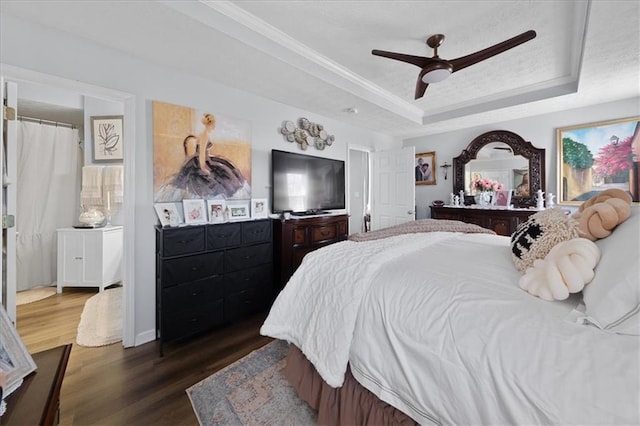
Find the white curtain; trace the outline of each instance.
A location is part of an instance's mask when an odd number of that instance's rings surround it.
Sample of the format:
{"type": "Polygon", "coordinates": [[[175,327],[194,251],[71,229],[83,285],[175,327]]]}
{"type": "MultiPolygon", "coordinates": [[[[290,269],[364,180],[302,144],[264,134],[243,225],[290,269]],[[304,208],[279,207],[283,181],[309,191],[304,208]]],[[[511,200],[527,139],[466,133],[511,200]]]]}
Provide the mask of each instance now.
{"type": "Polygon", "coordinates": [[[17,202],[16,224],[18,233],[16,250],[17,254],[17,290],[21,291],[36,287],[52,285],[56,282],[57,264],[56,229],[63,227],[71,227],[75,221],[79,190],[79,130],[66,127],[30,122],[20,122],[18,126],[17,153],[18,157],[17,202]]]}

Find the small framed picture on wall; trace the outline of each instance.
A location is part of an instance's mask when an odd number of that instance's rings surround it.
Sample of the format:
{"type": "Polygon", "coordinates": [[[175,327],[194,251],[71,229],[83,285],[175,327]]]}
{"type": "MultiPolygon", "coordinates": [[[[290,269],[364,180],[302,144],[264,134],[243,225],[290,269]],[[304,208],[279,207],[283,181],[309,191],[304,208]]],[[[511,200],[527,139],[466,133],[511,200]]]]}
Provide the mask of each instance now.
{"type": "Polygon", "coordinates": [[[201,224],[207,222],[207,216],[206,211],[205,200],[201,199],[187,199],[183,200],[183,204],[185,219],[185,224],[201,224]]]}
{"type": "Polygon", "coordinates": [[[93,162],[122,162],[123,158],[123,116],[92,116],[91,123],[93,143],[93,162]]]}
{"type": "Polygon", "coordinates": [[[436,174],[435,170],[436,166],[436,152],[427,152],[423,153],[419,153],[415,155],[415,185],[436,185],[436,174]]]}

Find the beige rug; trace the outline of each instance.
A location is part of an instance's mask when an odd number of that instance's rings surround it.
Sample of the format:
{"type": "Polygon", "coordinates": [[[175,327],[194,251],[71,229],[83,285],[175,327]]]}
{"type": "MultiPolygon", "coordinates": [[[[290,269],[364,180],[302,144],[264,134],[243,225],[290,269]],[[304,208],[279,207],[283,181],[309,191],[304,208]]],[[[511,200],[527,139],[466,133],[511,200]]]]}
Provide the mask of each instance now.
{"type": "Polygon", "coordinates": [[[122,340],[122,305],[123,287],[117,287],[105,290],[89,298],[85,304],[78,327],[78,331],[76,341],[80,346],[93,347],[108,345],[122,340]]]}
{"type": "Polygon", "coordinates": [[[56,287],[55,286],[51,287],[39,287],[28,290],[16,292],[16,305],[22,305],[30,303],[41,300],[56,294],[56,287]]]}

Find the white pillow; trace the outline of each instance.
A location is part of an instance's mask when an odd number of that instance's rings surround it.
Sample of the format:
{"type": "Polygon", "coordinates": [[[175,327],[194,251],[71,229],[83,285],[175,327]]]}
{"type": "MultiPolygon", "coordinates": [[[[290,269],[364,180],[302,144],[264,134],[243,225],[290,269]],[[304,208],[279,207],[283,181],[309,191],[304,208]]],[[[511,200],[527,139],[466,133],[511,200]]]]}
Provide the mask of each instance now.
{"type": "Polygon", "coordinates": [[[595,276],[592,282],[585,286],[583,293],[583,300],[586,307],[586,320],[604,330],[622,334],[640,335],[640,205],[631,205],[631,216],[624,222],[616,227],[609,237],[596,241],[602,255],[600,261],[595,270],[595,276]]]}

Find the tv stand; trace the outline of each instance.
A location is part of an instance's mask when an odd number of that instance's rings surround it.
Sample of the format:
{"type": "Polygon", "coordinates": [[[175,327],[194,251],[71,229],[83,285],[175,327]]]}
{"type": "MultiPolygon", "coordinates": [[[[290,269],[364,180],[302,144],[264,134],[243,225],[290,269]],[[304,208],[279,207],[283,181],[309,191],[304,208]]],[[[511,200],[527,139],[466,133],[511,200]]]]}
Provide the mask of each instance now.
{"type": "Polygon", "coordinates": [[[327,211],[313,210],[306,210],[308,211],[292,212],[291,213],[292,216],[305,216],[324,215],[329,214],[329,212],[327,211]]]}
{"type": "Polygon", "coordinates": [[[300,264],[306,254],[319,248],[348,239],[348,214],[331,215],[296,218],[292,220],[274,219],[274,254],[276,266],[276,273],[275,294],[283,288],[300,264]]]}

